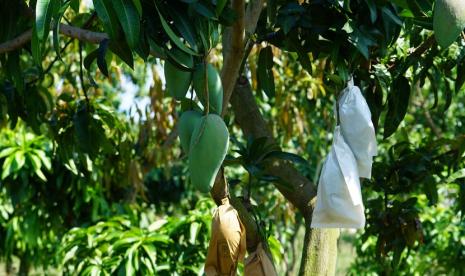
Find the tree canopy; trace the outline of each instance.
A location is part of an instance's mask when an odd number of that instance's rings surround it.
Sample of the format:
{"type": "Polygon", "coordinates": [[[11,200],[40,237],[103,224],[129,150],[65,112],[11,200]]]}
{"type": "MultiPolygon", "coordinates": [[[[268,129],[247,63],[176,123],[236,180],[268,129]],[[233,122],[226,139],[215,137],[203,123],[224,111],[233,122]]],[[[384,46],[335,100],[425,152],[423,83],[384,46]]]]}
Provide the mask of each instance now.
{"type": "Polygon", "coordinates": [[[260,242],[264,244],[279,271],[291,275],[335,274],[338,231],[310,228],[317,181],[336,123],[332,108],[351,77],[369,104],[381,154],[375,160],[372,178],[361,183],[368,225],[356,236],[357,257],[349,272],[359,274],[463,273],[465,192],[463,85],[465,81],[465,44],[462,20],[442,6],[462,8],[455,0],[343,0],[248,0],[92,0],[23,0],[0,1],[0,259],[11,265],[15,257],[21,259],[20,273],[28,273],[30,266],[59,268],[65,274],[190,275],[201,274],[210,232],[211,209],[228,195],[247,231],[247,250],[252,253],[260,242]],[[188,151],[178,127],[181,115],[190,110],[205,116],[216,116],[227,133],[221,167],[208,196],[190,177],[188,151]],[[328,253],[331,261],[321,265],[328,253]]]}

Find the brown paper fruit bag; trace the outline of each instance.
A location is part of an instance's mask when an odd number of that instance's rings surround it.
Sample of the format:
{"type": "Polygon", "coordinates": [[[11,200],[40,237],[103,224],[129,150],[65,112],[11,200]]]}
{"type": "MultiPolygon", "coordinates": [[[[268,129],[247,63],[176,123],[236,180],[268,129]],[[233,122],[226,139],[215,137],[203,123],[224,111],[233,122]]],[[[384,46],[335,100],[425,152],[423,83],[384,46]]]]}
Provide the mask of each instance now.
{"type": "Polygon", "coordinates": [[[240,221],[237,211],[229,204],[229,200],[226,198],[222,200],[222,204],[215,211],[212,222],[212,236],[209,245],[205,266],[205,274],[208,276],[235,276],[238,262],[243,260],[245,255],[246,247],[245,229],[240,221]]]}
{"type": "Polygon", "coordinates": [[[272,262],[267,254],[263,248],[260,242],[255,252],[254,252],[247,257],[245,261],[244,276],[277,276],[275,269],[272,262]]]}

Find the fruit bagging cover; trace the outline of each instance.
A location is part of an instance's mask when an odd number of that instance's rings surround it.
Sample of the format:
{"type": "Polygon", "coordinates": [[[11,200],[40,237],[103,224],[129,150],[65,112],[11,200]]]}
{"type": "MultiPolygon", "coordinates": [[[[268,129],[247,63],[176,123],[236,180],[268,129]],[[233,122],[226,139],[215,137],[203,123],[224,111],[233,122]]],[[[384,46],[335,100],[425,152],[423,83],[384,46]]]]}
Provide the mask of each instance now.
{"type": "Polygon", "coordinates": [[[311,226],[313,228],[363,228],[365,224],[364,208],[362,200],[359,178],[356,159],[341,133],[340,127],[336,126],[334,133],[333,144],[323,166],[319,181],[317,195],[316,206],[313,212],[313,216],[311,226]]]}
{"type": "Polygon", "coordinates": [[[237,212],[229,202],[230,201],[226,198],[222,200],[222,204],[215,211],[212,222],[212,232],[206,259],[205,268],[205,274],[208,276],[225,275],[232,276],[236,275],[236,271],[238,262],[243,260],[246,252],[246,245],[245,230],[240,220],[237,212]]]}
{"type": "Polygon", "coordinates": [[[347,143],[351,149],[357,161],[357,165],[360,177],[371,178],[372,158],[377,155],[377,144],[374,126],[371,120],[371,113],[367,103],[359,88],[353,84],[353,79],[351,78],[347,86],[342,92],[338,102],[338,109],[341,131],[347,143]]]}

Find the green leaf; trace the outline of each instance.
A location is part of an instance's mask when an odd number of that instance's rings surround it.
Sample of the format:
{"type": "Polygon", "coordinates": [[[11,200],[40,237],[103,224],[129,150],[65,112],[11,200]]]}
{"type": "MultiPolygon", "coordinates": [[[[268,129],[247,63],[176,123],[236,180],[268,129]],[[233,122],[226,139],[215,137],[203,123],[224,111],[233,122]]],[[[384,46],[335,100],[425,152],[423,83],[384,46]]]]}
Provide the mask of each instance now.
{"type": "Polygon", "coordinates": [[[465,169],[461,169],[455,172],[447,178],[446,183],[450,183],[455,182],[459,179],[465,178],[465,169]]]}
{"type": "Polygon", "coordinates": [[[16,164],[14,164],[15,160],[15,155],[10,155],[5,160],[2,167],[2,174],[1,178],[2,180],[6,178],[10,175],[10,173],[14,172],[16,164]]]}
{"type": "Polygon", "coordinates": [[[170,15],[176,28],[182,36],[189,44],[192,49],[196,51],[197,47],[195,37],[196,37],[195,32],[196,31],[192,28],[194,27],[191,22],[188,21],[188,19],[187,14],[182,14],[179,12],[173,9],[174,10],[170,10],[170,15]]]}
{"type": "Polygon", "coordinates": [[[41,44],[36,31],[36,26],[34,25],[33,27],[31,41],[31,50],[33,59],[36,64],[40,67],[42,67],[41,62],[42,64],[42,49],[41,44]]]}
{"type": "Polygon", "coordinates": [[[407,111],[409,102],[410,94],[410,85],[408,80],[404,76],[400,76],[396,79],[395,79],[392,85],[388,100],[388,110],[385,118],[384,129],[384,138],[386,138],[393,134],[397,129],[399,125],[402,121],[407,111]]]}
{"type": "Polygon", "coordinates": [[[266,155],[266,158],[275,158],[290,161],[296,163],[304,164],[308,164],[307,160],[306,160],[300,156],[299,155],[288,152],[278,151],[273,151],[266,155]]]}
{"type": "Polygon", "coordinates": [[[17,166],[16,171],[20,170],[24,165],[26,160],[25,157],[25,155],[23,151],[17,151],[15,155],[15,159],[17,166]]]}
{"type": "Polygon", "coordinates": [[[20,55],[19,51],[13,51],[8,54],[8,57],[6,65],[6,70],[7,75],[10,75],[15,87],[19,92],[23,92],[24,88],[24,79],[22,71],[20,64],[20,55]]]}
{"type": "Polygon", "coordinates": [[[58,0],[37,0],[35,12],[35,25],[36,29],[35,30],[37,34],[38,39],[41,41],[45,40],[45,39],[50,28],[50,24],[52,17],[53,11],[59,3],[58,0]]]}
{"type": "Polygon", "coordinates": [[[187,47],[173,31],[169,25],[163,17],[161,13],[157,8],[160,20],[165,31],[173,43],[179,48],[189,54],[193,55],[200,56],[199,54],[195,52],[191,49],[187,47]]]}
{"type": "Polygon", "coordinates": [[[199,2],[195,3],[194,2],[191,6],[196,12],[205,17],[209,19],[217,19],[216,16],[215,11],[213,10],[209,7],[199,2]]]}
{"type": "Polygon", "coordinates": [[[300,49],[298,49],[297,52],[298,56],[298,60],[303,68],[311,75],[312,73],[312,66],[308,53],[305,52],[300,49]]]}
{"type": "Polygon", "coordinates": [[[113,40],[119,38],[120,30],[120,26],[118,22],[117,17],[113,8],[111,0],[93,0],[94,7],[100,20],[102,21],[105,32],[109,35],[110,39],[113,40]]]}
{"type": "Polygon", "coordinates": [[[130,48],[125,40],[115,41],[111,40],[109,44],[109,47],[111,51],[115,54],[131,68],[135,67],[134,66],[134,59],[130,48]]]}
{"type": "Polygon", "coordinates": [[[197,236],[201,228],[201,224],[197,222],[193,222],[190,226],[190,232],[189,241],[191,244],[195,244],[196,242],[197,236]]]}
{"type": "Polygon", "coordinates": [[[136,8],[136,9],[139,14],[139,16],[142,16],[143,12],[142,10],[142,6],[140,0],[132,0],[133,3],[136,8]]]}
{"type": "Polygon", "coordinates": [[[71,8],[77,13],[79,13],[80,0],[71,0],[70,3],[71,8]]]}
{"type": "Polygon", "coordinates": [[[61,50],[59,46],[59,34],[60,24],[61,20],[64,15],[64,13],[69,6],[71,2],[67,1],[57,12],[54,12],[53,19],[54,19],[53,34],[53,46],[58,58],[61,60],[61,50]]]}
{"type": "Polygon", "coordinates": [[[366,59],[369,59],[369,54],[370,47],[376,45],[376,40],[365,30],[356,26],[354,22],[350,22],[349,24],[353,31],[350,35],[350,41],[359,51],[366,59]]]}
{"type": "Polygon", "coordinates": [[[382,11],[391,21],[400,26],[404,25],[403,24],[402,20],[396,15],[387,7],[383,7],[382,10],[382,11]]]}
{"type": "Polygon", "coordinates": [[[28,156],[30,161],[34,168],[34,172],[42,181],[46,182],[47,180],[45,176],[41,170],[41,163],[40,158],[33,154],[30,154],[29,152],[28,156]]]}
{"type": "Polygon", "coordinates": [[[217,16],[219,16],[223,10],[227,2],[227,0],[217,0],[216,2],[216,6],[215,11],[217,16]]]}
{"type": "Polygon", "coordinates": [[[10,147],[6,148],[1,151],[0,152],[0,158],[3,158],[11,155],[16,152],[16,151],[20,149],[17,147],[10,147]]]}
{"type": "Polygon", "coordinates": [[[94,60],[96,60],[96,59],[98,55],[98,49],[89,53],[84,59],[83,63],[84,67],[86,70],[90,70],[91,68],[91,66],[94,60]]]}
{"type": "Polygon", "coordinates": [[[365,2],[367,5],[369,9],[370,13],[370,18],[372,23],[374,23],[376,21],[377,17],[377,10],[376,3],[372,0],[365,0],[365,2]]]}
{"type": "Polygon", "coordinates": [[[462,87],[465,82],[465,58],[462,58],[462,59],[458,65],[457,66],[457,76],[455,84],[455,92],[457,93],[462,87]]]}
{"type": "Polygon", "coordinates": [[[37,155],[40,159],[43,165],[47,170],[51,170],[51,168],[52,168],[50,159],[43,150],[34,149],[33,151],[35,155],[37,155]]]}
{"type": "Polygon", "coordinates": [[[272,50],[270,45],[268,47],[261,49],[258,60],[257,78],[259,87],[264,91],[269,98],[273,98],[275,94],[275,89],[274,78],[272,70],[273,66],[273,55],[272,50]]]}
{"type": "Polygon", "coordinates": [[[109,43],[109,39],[105,39],[99,44],[97,60],[97,64],[101,72],[107,77],[109,77],[109,74],[107,64],[105,58],[106,52],[108,48],[109,43]]]}
{"type": "Polygon", "coordinates": [[[136,48],[139,42],[140,28],[140,19],[138,14],[137,9],[132,1],[124,0],[113,0],[112,4],[117,15],[119,21],[123,29],[127,41],[130,48],[132,49],[136,48]]]}

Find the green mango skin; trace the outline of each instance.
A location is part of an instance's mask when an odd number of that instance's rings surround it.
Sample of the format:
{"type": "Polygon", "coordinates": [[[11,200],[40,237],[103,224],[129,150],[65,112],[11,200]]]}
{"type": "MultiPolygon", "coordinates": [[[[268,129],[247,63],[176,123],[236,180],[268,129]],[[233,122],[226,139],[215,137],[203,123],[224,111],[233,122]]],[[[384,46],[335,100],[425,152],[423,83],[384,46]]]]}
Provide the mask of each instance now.
{"type": "MultiPolygon", "coordinates": [[[[209,103],[209,113],[221,114],[222,110],[223,98],[223,89],[220,76],[215,68],[211,64],[207,64],[208,81],[209,103]]],[[[193,86],[197,96],[201,102],[204,107],[206,106],[205,95],[205,66],[201,65],[194,71],[193,78],[193,86]]]]}
{"type": "Polygon", "coordinates": [[[465,26],[465,0],[437,0],[434,8],[433,27],[435,36],[438,43],[441,47],[446,48],[450,46],[458,37],[465,26]]]}
{"type": "Polygon", "coordinates": [[[181,144],[182,150],[187,153],[189,152],[189,147],[191,139],[192,134],[196,125],[200,120],[201,122],[202,115],[201,113],[197,111],[192,110],[190,111],[183,112],[179,120],[178,127],[178,132],[181,144]]]}
{"type": "MultiPolygon", "coordinates": [[[[169,95],[177,100],[181,100],[185,98],[188,90],[191,83],[192,77],[192,72],[182,70],[173,65],[170,61],[166,60],[164,67],[164,72],[166,83],[166,88],[169,95]]],[[[176,49],[172,49],[174,55],[175,55],[182,65],[191,68],[193,67],[193,57],[188,54],[176,49]]]]}
{"type": "Polygon", "coordinates": [[[195,129],[191,137],[190,149],[188,162],[191,179],[192,184],[202,192],[207,193],[213,185],[217,174],[226,155],[228,149],[229,139],[229,132],[224,122],[221,117],[215,114],[208,114],[201,119],[196,125],[195,129]]]}

